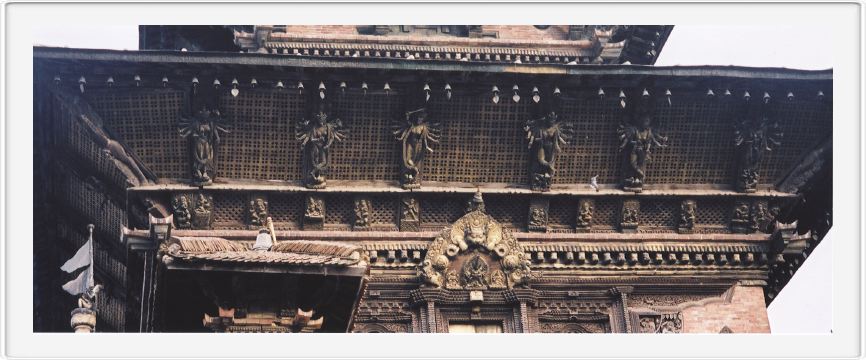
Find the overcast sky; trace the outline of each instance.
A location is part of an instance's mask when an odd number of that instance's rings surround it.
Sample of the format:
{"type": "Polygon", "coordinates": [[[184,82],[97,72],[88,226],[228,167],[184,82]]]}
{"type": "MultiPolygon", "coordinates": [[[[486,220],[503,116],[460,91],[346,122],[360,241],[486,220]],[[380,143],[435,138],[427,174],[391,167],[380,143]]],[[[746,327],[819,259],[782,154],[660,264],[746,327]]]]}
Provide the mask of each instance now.
{"type": "MultiPolygon", "coordinates": [[[[825,44],[828,34],[816,30],[808,23],[800,27],[764,26],[675,26],[661,53],[656,65],[734,65],[764,67],[781,67],[801,69],[827,69],[833,67],[832,51],[804,51],[803,44],[825,44]]],[[[830,333],[832,328],[832,299],[831,236],[828,235],[811,255],[789,283],[768,309],[772,333],[830,333]]],[[[138,45],[138,26],[111,26],[85,25],[55,27],[43,26],[32,27],[36,45],[135,50],[138,45]]]]}

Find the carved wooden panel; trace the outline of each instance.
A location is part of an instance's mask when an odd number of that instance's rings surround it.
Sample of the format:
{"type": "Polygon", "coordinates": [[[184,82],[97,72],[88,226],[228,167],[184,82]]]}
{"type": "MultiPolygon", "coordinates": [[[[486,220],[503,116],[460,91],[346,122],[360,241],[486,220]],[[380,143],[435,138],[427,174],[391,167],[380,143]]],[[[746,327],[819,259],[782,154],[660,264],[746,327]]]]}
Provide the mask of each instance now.
{"type": "Polygon", "coordinates": [[[74,154],[81,159],[86,161],[105,177],[111,180],[112,184],[118,187],[126,187],[128,177],[134,177],[134,174],[119,170],[113,157],[104,151],[103,147],[96,144],[93,137],[80,121],[80,114],[63,101],[53,97],[51,102],[54,130],[59,134],[65,134],[65,136],[58,136],[56,140],[61,152],[74,154]]]}
{"type": "Polygon", "coordinates": [[[449,195],[430,195],[420,196],[421,202],[421,220],[424,228],[428,230],[439,230],[447,226],[456,221],[465,214],[465,203],[469,200],[471,196],[449,195]]]}
{"type": "Polygon", "coordinates": [[[563,147],[558,160],[558,170],[556,175],[553,179],[553,184],[589,184],[591,177],[598,175],[598,183],[603,184],[617,183],[620,172],[619,155],[617,151],[618,141],[616,133],[619,122],[617,115],[619,104],[616,99],[598,100],[598,97],[587,93],[577,98],[563,98],[561,111],[563,118],[573,122],[575,135],[569,145],[563,147]]]}
{"type": "Polygon", "coordinates": [[[640,209],[640,223],[641,225],[640,232],[650,233],[670,233],[675,232],[678,224],[680,201],[675,199],[654,199],[651,201],[644,201],[640,209]]]}
{"type": "Polygon", "coordinates": [[[813,94],[795,94],[795,101],[787,101],[778,96],[773,99],[770,104],[770,110],[779,120],[784,136],[782,140],[782,145],[771,151],[765,152],[763,160],[759,165],[759,174],[764,184],[773,182],[781,178],[803,154],[805,144],[815,144],[822,139],[832,134],[832,109],[831,102],[822,102],[816,99],[813,94]]]}
{"type": "Polygon", "coordinates": [[[87,99],[109,128],[132,149],[145,164],[160,177],[173,178],[185,178],[189,176],[189,164],[187,156],[187,142],[177,134],[177,122],[185,106],[184,91],[168,89],[164,90],[92,91],[87,92],[87,99]]]}
{"type": "Polygon", "coordinates": [[[224,193],[214,198],[213,209],[214,226],[224,229],[233,229],[237,230],[246,229],[244,220],[246,217],[246,211],[248,203],[246,194],[238,193],[224,193]]]}
{"type": "MultiPolygon", "coordinates": [[[[528,101],[512,102],[507,88],[502,89],[500,103],[492,103],[490,92],[452,97],[451,102],[434,96],[429,110],[442,122],[443,136],[437,150],[425,160],[424,175],[427,181],[526,183],[528,169],[523,126],[528,116],[528,101]]],[[[656,150],[647,168],[647,184],[731,184],[733,179],[733,133],[727,107],[719,98],[709,99],[691,89],[675,90],[670,106],[664,96],[653,96],[657,103],[654,123],[659,133],[670,138],[670,147],[656,150]]],[[[294,123],[304,115],[303,96],[296,91],[267,89],[243,89],[237,97],[226,94],[222,99],[226,117],[234,120],[232,133],[224,137],[217,158],[221,178],[294,180],[300,177],[300,149],[292,137],[294,123]]],[[[89,91],[86,96],[111,129],[160,177],[185,178],[189,174],[184,141],[176,133],[177,120],[185,106],[183,91],[167,89],[89,91]]],[[[356,89],[349,89],[343,99],[335,84],[329,84],[329,93],[337,102],[338,115],[349,129],[350,139],[332,149],[331,179],[362,180],[395,180],[399,177],[397,144],[390,130],[392,121],[402,110],[402,97],[396,88],[390,95],[370,92],[365,96],[356,89]]],[[[562,117],[575,123],[575,137],[561,152],[553,184],[587,184],[592,176],[599,175],[598,183],[616,184],[620,170],[617,149],[616,128],[619,122],[619,102],[614,93],[599,101],[596,90],[563,89],[562,117]]],[[[767,153],[758,170],[764,184],[770,184],[793,164],[805,150],[830,133],[831,108],[807,95],[798,95],[792,103],[776,97],[770,104],[786,136],[778,149],[767,153]]],[[[741,99],[742,89],[731,89],[736,98],[741,99]]]]}
{"type": "Polygon", "coordinates": [[[442,123],[442,135],[436,151],[430,154],[425,161],[424,180],[431,181],[526,183],[528,178],[528,163],[523,126],[528,117],[527,102],[515,103],[510,99],[510,95],[503,94],[498,104],[492,102],[490,92],[482,95],[452,97],[451,101],[434,99],[429,109],[442,123]]]}
{"type": "Polygon", "coordinates": [[[611,331],[608,323],[598,322],[580,321],[582,322],[542,322],[539,327],[539,332],[544,333],[610,333],[611,331]]]}
{"type": "Polygon", "coordinates": [[[334,100],[334,115],[341,119],[349,138],[331,149],[331,161],[329,179],[340,180],[380,180],[397,181],[399,172],[399,151],[398,144],[391,130],[393,122],[399,117],[403,107],[403,96],[396,94],[369,93],[365,95],[358,89],[349,90],[343,95],[335,88],[328,93],[334,100]]]}
{"type": "Polygon", "coordinates": [[[299,229],[304,208],[304,199],[302,194],[271,194],[269,197],[269,210],[273,220],[276,229],[299,229]]]}
{"type": "Polygon", "coordinates": [[[301,158],[301,149],[294,140],[294,120],[302,116],[304,108],[303,98],[294,91],[284,91],[244,89],[236,98],[226,92],[221,99],[222,113],[230,122],[230,134],[222,135],[217,157],[219,178],[283,180],[296,180],[300,178],[301,158]]]}

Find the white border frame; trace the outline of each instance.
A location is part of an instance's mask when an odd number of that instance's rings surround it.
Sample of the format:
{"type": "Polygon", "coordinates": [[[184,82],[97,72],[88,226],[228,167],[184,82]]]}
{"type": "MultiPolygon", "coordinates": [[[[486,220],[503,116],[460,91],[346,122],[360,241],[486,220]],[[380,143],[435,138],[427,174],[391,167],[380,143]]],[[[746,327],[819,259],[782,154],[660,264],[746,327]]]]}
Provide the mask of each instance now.
{"type": "Polygon", "coordinates": [[[0,103],[5,121],[3,156],[9,168],[1,167],[4,209],[0,210],[4,261],[0,318],[6,321],[0,345],[1,354],[12,357],[77,357],[96,358],[181,356],[202,358],[271,357],[353,357],[384,358],[429,357],[517,358],[532,357],[651,357],[658,358],[737,357],[801,358],[806,357],[857,357],[862,355],[863,275],[863,221],[861,185],[864,149],[857,135],[863,135],[859,119],[864,119],[860,100],[863,93],[862,4],[856,2],[814,3],[709,3],[705,4],[628,2],[608,3],[481,4],[375,3],[307,4],[244,3],[176,4],[51,3],[31,4],[15,2],[5,4],[0,11],[5,21],[2,35],[3,97],[0,103]],[[827,44],[812,44],[805,51],[827,51],[834,59],[834,140],[836,163],[834,181],[834,276],[833,305],[834,333],[830,335],[578,335],[418,335],[308,334],[283,335],[163,334],[32,334],[32,242],[32,212],[29,205],[32,201],[32,42],[28,28],[46,23],[74,25],[78,23],[133,24],[248,23],[287,23],[297,24],[421,23],[489,23],[493,24],[574,23],[757,24],[808,24],[827,34],[827,44]],[[859,174],[851,165],[860,164],[859,174]]]}

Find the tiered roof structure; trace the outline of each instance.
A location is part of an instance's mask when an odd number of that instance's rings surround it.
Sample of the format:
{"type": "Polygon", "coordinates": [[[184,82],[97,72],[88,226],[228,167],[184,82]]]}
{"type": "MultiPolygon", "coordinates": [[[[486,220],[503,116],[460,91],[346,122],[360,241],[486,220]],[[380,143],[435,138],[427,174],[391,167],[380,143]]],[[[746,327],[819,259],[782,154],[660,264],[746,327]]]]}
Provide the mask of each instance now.
{"type": "MultiPolygon", "coordinates": [[[[709,66],[651,67],[671,30],[671,26],[266,26],[168,27],[142,26],[142,51],[34,48],[36,184],[47,191],[36,195],[37,269],[76,249],[88,221],[96,224],[98,277],[107,290],[99,300],[101,328],[107,331],[453,332],[458,331],[549,332],[768,332],[766,307],[831,227],[832,71],[709,66]]],[[[58,330],[64,315],[51,273],[36,273],[36,330],[58,330]]]]}

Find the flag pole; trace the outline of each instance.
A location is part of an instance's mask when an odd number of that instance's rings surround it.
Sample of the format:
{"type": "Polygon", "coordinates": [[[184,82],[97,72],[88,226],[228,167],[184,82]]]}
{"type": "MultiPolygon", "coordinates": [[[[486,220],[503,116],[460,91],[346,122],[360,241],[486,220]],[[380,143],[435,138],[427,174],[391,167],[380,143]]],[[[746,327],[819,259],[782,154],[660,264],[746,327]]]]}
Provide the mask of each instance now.
{"type": "MultiPolygon", "coordinates": [[[[91,288],[95,286],[94,273],[95,268],[94,267],[94,248],[93,231],[95,227],[93,224],[87,224],[87,228],[89,232],[90,254],[90,268],[91,270],[89,274],[88,284],[91,288]]],[[[94,292],[94,305],[95,303],[95,298],[96,294],[94,292]]]]}
{"type": "Polygon", "coordinates": [[[96,304],[96,297],[99,290],[94,281],[94,253],[93,236],[94,224],[88,224],[89,238],[89,265],[87,277],[83,292],[79,293],[78,307],[71,312],[71,319],[70,324],[76,333],[90,333],[95,332],[97,315],[95,308],[96,304]]]}
{"type": "MultiPolygon", "coordinates": [[[[97,306],[97,302],[98,290],[95,289],[96,285],[94,276],[95,270],[94,261],[94,245],[93,232],[95,228],[94,224],[88,224],[87,227],[89,233],[90,251],[90,267],[88,287],[88,295],[92,294],[92,309],[94,313],[94,317],[96,317],[98,309],[97,306]]],[[[94,318],[93,327],[93,332],[96,332],[96,322],[94,318]]]]}

